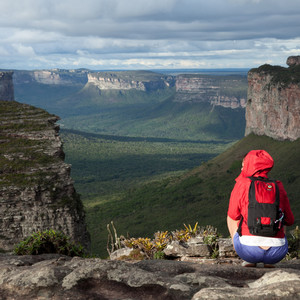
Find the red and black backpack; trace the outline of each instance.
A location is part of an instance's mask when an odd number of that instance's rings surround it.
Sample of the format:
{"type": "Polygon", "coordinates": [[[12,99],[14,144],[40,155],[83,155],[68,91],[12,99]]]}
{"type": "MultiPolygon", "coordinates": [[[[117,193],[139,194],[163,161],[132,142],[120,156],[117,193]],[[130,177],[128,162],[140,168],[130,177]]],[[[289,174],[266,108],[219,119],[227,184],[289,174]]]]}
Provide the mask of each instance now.
{"type": "MultiPolygon", "coordinates": [[[[249,192],[248,216],[247,220],[247,224],[250,234],[260,236],[273,237],[277,234],[281,227],[283,223],[283,219],[284,215],[280,209],[279,206],[280,199],[278,186],[275,180],[270,179],[262,177],[248,177],[251,181],[249,192]]],[[[238,232],[241,237],[241,227],[243,220],[243,216],[239,225],[238,232]]]]}

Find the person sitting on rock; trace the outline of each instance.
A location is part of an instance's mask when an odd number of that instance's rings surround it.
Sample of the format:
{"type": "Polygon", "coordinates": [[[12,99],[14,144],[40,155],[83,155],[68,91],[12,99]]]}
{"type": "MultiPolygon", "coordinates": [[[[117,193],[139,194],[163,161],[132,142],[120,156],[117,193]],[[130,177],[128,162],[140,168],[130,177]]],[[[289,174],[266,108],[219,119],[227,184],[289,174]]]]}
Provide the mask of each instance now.
{"type": "MultiPolygon", "coordinates": [[[[273,158],[264,150],[251,150],[243,159],[241,173],[236,179],[236,183],[232,191],[229,203],[227,218],[227,224],[233,243],[235,250],[240,258],[244,259],[243,266],[250,267],[255,267],[257,263],[264,263],[264,267],[271,267],[284,258],[288,251],[288,243],[285,234],[285,226],[282,226],[275,231],[275,235],[271,236],[266,236],[251,234],[248,225],[248,215],[249,193],[251,182],[259,179],[263,181],[267,179],[268,172],[272,169],[274,162],[273,158]]],[[[293,225],[294,221],[294,217],[290,207],[289,199],[281,181],[276,181],[275,187],[279,196],[279,210],[284,218],[283,224],[289,226],[293,225]]],[[[268,185],[272,188],[271,184],[268,185]]],[[[276,220],[275,223],[280,220],[276,220]]]]}

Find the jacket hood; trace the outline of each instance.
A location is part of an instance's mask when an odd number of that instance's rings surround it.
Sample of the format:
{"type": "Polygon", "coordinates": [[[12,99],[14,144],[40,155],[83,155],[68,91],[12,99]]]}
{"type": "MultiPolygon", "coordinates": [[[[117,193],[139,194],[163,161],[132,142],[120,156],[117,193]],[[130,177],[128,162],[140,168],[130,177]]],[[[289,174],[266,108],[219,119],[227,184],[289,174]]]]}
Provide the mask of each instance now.
{"type": "Polygon", "coordinates": [[[274,162],[273,158],[264,150],[252,150],[246,155],[244,159],[244,163],[240,176],[247,177],[254,176],[258,176],[267,177],[268,172],[273,168],[274,162]]]}

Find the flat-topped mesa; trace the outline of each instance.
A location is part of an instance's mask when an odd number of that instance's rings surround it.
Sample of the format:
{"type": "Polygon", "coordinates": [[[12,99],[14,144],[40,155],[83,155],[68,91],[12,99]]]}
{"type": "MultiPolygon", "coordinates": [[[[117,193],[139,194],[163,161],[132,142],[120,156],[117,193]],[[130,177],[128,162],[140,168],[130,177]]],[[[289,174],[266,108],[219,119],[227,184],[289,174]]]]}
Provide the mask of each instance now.
{"type": "Polygon", "coordinates": [[[174,101],[177,102],[207,102],[212,105],[216,105],[234,109],[237,108],[244,108],[246,105],[247,82],[245,77],[241,76],[213,76],[197,74],[184,74],[176,76],[176,93],[174,101]]]}
{"type": "Polygon", "coordinates": [[[252,133],[259,135],[265,135],[278,140],[297,140],[300,136],[300,69],[299,60],[294,57],[288,59],[291,65],[289,68],[286,68],[278,66],[264,65],[258,68],[250,70],[248,74],[248,98],[246,110],[246,126],[245,135],[252,133]]]}
{"type": "Polygon", "coordinates": [[[0,188],[0,248],[8,251],[13,249],[15,245],[33,233],[50,229],[58,230],[69,236],[76,242],[81,242],[88,250],[90,242],[85,222],[85,215],[81,201],[73,186],[73,182],[70,176],[70,166],[64,162],[64,153],[62,149],[62,143],[58,134],[59,126],[55,124],[59,118],[40,109],[13,101],[0,101],[0,124],[1,128],[0,135],[0,163],[1,167],[0,188]]]}
{"type": "Polygon", "coordinates": [[[87,82],[87,76],[88,70],[84,69],[69,70],[61,69],[51,69],[49,70],[37,70],[29,71],[21,70],[15,71],[14,76],[14,80],[15,84],[21,84],[36,83],[44,85],[68,85],[66,86],[79,84],[82,85],[87,82]]]}
{"type": "Polygon", "coordinates": [[[150,91],[154,90],[163,89],[174,85],[174,80],[173,76],[167,76],[151,72],[143,71],[117,71],[113,72],[106,72],[88,73],[88,84],[94,85],[100,90],[130,90],[132,89],[142,91],[150,91]]]}
{"type": "Polygon", "coordinates": [[[136,90],[145,91],[146,89],[144,83],[140,81],[128,80],[121,79],[116,77],[105,77],[100,75],[98,76],[95,74],[88,74],[88,82],[89,84],[93,84],[99,88],[97,89],[104,90],[109,90],[113,89],[126,90],[134,89],[136,90]]]}
{"type": "Polygon", "coordinates": [[[9,101],[13,101],[14,99],[14,93],[13,80],[12,75],[13,77],[13,72],[11,71],[0,71],[0,101],[2,100],[9,101]]]}

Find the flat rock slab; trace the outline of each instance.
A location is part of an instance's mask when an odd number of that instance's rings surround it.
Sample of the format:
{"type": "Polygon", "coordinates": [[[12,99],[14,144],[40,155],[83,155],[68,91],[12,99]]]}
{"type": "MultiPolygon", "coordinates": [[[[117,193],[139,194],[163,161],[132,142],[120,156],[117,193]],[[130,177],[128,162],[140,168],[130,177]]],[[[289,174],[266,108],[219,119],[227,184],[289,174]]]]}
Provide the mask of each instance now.
{"type": "Polygon", "coordinates": [[[194,257],[209,257],[211,254],[211,249],[208,245],[199,243],[183,243],[176,241],[174,241],[168,245],[167,246],[164,250],[165,255],[172,257],[183,257],[187,256],[194,257]]]}
{"type": "Polygon", "coordinates": [[[298,260],[279,264],[276,269],[253,268],[244,268],[239,265],[205,264],[167,260],[146,260],[134,263],[130,263],[122,261],[104,260],[95,258],[87,259],[55,255],[24,256],[0,255],[0,291],[1,299],[25,300],[30,299],[76,299],[139,299],[179,299],[239,299],[243,298],[252,299],[300,299],[300,264],[298,260]]]}

